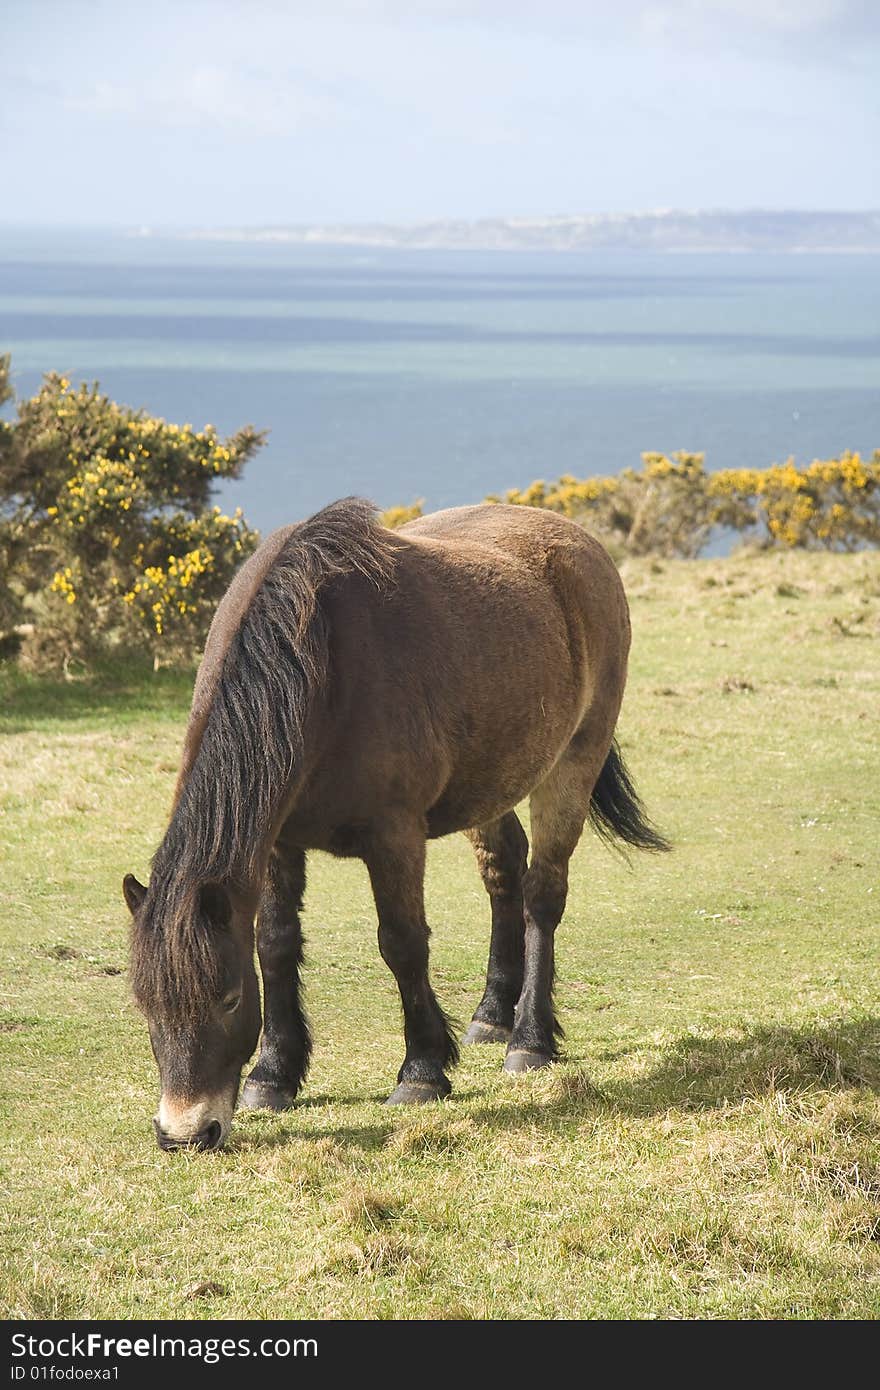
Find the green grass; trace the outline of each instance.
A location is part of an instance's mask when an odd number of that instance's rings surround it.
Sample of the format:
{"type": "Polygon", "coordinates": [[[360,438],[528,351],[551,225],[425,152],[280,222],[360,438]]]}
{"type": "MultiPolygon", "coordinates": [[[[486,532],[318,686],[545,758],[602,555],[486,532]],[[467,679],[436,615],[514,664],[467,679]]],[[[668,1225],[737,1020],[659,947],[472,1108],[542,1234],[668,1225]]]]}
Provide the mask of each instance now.
{"type": "MultiPolygon", "coordinates": [[[[876,863],[880,804],[880,558],[788,555],[627,566],[635,640],[621,733],[626,756],[654,818],[677,841],[674,855],[624,864],[587,834],[574,859],[569,910],[558,937],[559,1005],[567,1033],[565,1060],[548,1072],[512,1080],[501,1075],[501,1048],[466,1049],[450,1101],[413,1112],[382,1109],[403,1051],[395,988],[376,951],[374,915],[362,866],[314,857],[307,900],[308,1002],[317,1039],[313,1067],[299,1107],[285,1116],[240,1114],[224,1153],[161,1155],[149,1127],[157,1085],[145,1027],[126,997],[126,922],[118,885],[128,869],[143,877],[164,825],[187,705],[189,678],[115,673],[69,686],[4,674],[2,681],[2,963],[4,1308],[11,1317],[870,1317],[880,1315],[880,890],[876,863]]],[[[465,1022],[480,995],[489,913],[466,842],[460,836],[431,847],[428,895],[435,985],[444,1005],[465,1022]]]]}

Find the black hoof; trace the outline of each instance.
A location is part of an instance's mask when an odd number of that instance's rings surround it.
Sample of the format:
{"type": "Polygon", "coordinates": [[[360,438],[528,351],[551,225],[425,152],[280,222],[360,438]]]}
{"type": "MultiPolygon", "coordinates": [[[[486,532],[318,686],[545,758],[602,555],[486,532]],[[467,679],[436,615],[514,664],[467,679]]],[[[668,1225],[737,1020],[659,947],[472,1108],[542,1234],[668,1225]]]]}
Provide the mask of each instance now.
{"type": "Polygon", "coordinates": [[[245,1083],[239,1099],[239,1107],[244,1109],[282,1111],[292,1108],[295,1102],[296,1092],[291,1089],[249,1079],[245,1083]]]}
{"type": "Polygon", "coordinates": [[[507,1051],[502,1069],[509,1074],[519,1074],[546,1067],[555,1059],[550,1055],[527,1049],[515,1049],[507,1051]]]}
{"type": "Polygon", "coordinates": [[[510,1039],[512,1030],[504,1026],[485,1022],[481,1020],[473,1019],[462,1039],[463,1045],[490,1043],[508,1043],[510,1039]]]}
{"type": "Polygon", "coordinates": [[[391,1096],[383,1103],[388,1106],[411,1104],[421,1104],[445,1098],[451,1091],[451,1084],[444,1078],[442,1082],[414,1081],[404,1081],[398,1084],[391,1096]]]}

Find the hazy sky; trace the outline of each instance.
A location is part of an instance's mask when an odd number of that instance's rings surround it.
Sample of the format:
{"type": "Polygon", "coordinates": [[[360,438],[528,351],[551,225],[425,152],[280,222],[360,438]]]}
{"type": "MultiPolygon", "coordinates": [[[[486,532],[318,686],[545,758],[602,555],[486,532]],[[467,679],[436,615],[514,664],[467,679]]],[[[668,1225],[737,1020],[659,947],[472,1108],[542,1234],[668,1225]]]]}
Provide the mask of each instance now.
{"type": "Polygon", "coordinates": [[[871,208],[880,204],[880,0],[389,0],[109,0],[8,0],[0,9],[0,222],[226,225],[524,215],[678,207],[871,208]]]}

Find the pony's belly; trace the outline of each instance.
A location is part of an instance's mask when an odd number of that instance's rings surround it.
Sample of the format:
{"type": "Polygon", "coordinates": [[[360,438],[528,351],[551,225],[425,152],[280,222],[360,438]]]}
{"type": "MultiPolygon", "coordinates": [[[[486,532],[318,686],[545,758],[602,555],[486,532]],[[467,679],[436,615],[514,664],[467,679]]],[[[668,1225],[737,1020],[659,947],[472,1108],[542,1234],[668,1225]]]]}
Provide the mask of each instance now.
{"type": "Polygon", "coordinates": [[[549,757],[524,775],[519,769],[519,775],[500,779],[489,779],[478,785],[450,783],[436,803],[428,809],[426,817],[429,838],[434,838],[488,824],[511,810],[530,794],[546,775],[556,759],[549,757]]]}
{"type": "Polygon", "coordinates": [[[367,818],[341,818],[337,820],[325,820],[313,817],[298,818],[292,817],[284,824],[278,838],[279,843],[300,849],[324,851],[338,858],[363,858],[368,846],[375,840],[376,828],[367,818]]]}
{"type": "Polygon", "coordinates": [[[436,839],[454,833],[471,829],[478,825],[487,824],[504,812],[482,814],[478,811],[470,815],[454,811],[450,808],[439,806],[430,810],[427,817],[427,839],[436,839]]]}
{"type": "Polygon", "coordinates": [[[567,747],[582,715],[570,691],[565,698],[546,704],[538,698],[515,710],[508,704],[495,724],[482,723],[457,750],[455,762],[442,792],[426,811],[428,834],[432,838],[488,824],[515,808],[542,783],[567,747]]]}
{"type": "MultiPolygon", "coordinates": [[[[489,824],[517,806],[544,780],[569,742],[578,715],[569,700],[547,710],[539,721],[524,715],[516,721],[507,707],[504,720],[472,727],[453,750],[426,746],[411,765],[374,756],[348,761],[345,777],[323,775],[322,769],[300,789],[281,835],[301,848],[325,850],[337,857],[363,858],[382,839],[389,820],[411,819],[414,825],[424,825],[431,839],[489,824]]],[[[360,734],[357,747],[371,752],[383,746],[378,732],[360,734]]]]}

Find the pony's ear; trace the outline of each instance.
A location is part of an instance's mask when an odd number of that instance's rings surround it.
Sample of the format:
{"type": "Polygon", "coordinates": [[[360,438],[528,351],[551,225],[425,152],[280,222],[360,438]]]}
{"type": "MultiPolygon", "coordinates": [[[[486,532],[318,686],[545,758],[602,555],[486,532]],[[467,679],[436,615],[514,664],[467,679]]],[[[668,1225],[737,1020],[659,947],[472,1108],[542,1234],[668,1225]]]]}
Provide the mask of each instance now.
{"type": "Polygon", "coordinates": [[[215,882],[206,882],[201,885],[199,891],[199,902],[201,909],[214,925],[225,928],[230,924],[232,916],[232,906],[227,890],[222,884],[215,882]]]}
{"type": "Polygon", "coordinates": [[[127,905],[132,915],[136,914],[145,899],[147,889],[131,874],[126,874],[123,880],[123,894],[127,905]]]}

